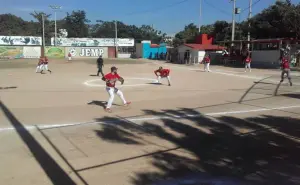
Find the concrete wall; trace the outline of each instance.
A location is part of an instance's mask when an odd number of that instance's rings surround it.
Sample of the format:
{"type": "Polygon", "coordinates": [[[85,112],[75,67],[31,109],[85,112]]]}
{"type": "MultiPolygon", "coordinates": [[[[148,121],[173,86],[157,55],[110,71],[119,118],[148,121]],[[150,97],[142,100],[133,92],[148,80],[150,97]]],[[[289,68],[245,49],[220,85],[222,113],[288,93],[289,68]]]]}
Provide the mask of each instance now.
{"type": "Polygon", "coordinates": [[[167,51],[166,45],[160,45],[160,47],[150,47],[151,44],[149,43],[143,43],[142,46],[142,51],[143,53],[142,58],[145,58],[154,59],[157,54],[158,54],[158,56],[162,53],[166,53],[167,51]]]}
{"type": "Polygon", "coordinates": [[[195,50],[189,47],[183,45],[176,48],[178,49],[179,57],[179,62],[182,63],[184,62],[184,55],[187,50],[191,51],[190,52],[190,63],[200,63],[203,59],[205,55],[205,51],[201,51],[195,50]]]}
{"type": "Polygon", "coordinates": [[[65,47],[65,57],[67,57],[69,52],[72,56],[74,58],[98,58],[101,54],[103,58],[108,58],[108,48],[106,47],[65,47]]]}
{"type": "Polygon", "coordinates": [[[23,47],[21,46],[0,46],[0,59],[10,59],[23,58],[23,47]]]}
{"type": "Polygon", "coordinates": [[[143,44],[141,43],[137,43],[135,47],[136,47],[136,54],[137,58],[142,58],[143,56],[143,44]]]}
{"type": "Polygon", "coordinates": [[[179,55],[179,63],[184,63],[184,55],[187,50],[191,51],[190,52],[190,59],[189,63],[200,63],[202,62],[205,55],[206,54],[208,53],[211,54],[211,62],[214,64],[218,62],[219,59],[220,61],[221,56],[221,52],[219,51],[203,51],[195,50],[189,47],[182,45],[177,48],[179,55]]]}
{"type": "Polygon", "coordinates": [[[116,54],[119,55],[116,57],[121,58],[131,58],[131,53],[120,53],[116,54]]]}
{"type": "Polygon", "coordinates": [[[24,48],[23,46],[23,57],[26,58],[39,58],[41,55],[41,47],[39,46],[32,46],[34,47],[29,46],[25,46],[24,48]]]}
{"type": "Polygon", "coordinates": [[[279,62],[280,52],[279,50],[259,50],[255,51],[252,51],[252,61],[253,63],[266,64],[272,64],[277,63],[279,62]]]}
{"type": "MultiPolygon", "coordinates": [[[[109,47],[62,47],[48,46],[46,47],[45,48],[45,55],[49,58],[65,58],[67,57],[69,52],[72,54],[73,58],[98,58],[100,54],[104,58],[108,58],[110,55],[110,59],[115,57],[115,48],[110,46],[111,52],[109,56],[109,47]]],[[[28,58],[39,58],[41,55],[41,46],[0,46],[0,59],[7,59],[28,58]]],[[[118,53],[118,58],[129,58],[131,57],[131,53],[118,53]]],[[[158,47],[157,52],[166,52],[166,48],[165,50],[158,47]]]]}

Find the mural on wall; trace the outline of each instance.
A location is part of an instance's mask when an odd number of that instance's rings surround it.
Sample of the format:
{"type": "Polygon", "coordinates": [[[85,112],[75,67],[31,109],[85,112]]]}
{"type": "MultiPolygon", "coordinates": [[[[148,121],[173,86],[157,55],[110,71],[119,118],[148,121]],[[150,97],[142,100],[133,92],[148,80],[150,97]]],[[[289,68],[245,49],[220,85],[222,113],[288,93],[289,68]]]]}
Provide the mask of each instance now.
{"type": "MultiPolygon", "coordinates": [[[[116,40],[116,44],[114,38],[57,38],[57,46],[81,47],[86,46],[96,47],[97,46],[107,46],[105,47],[112,46],[116,46],[114,45],[121,46],[134,46],[134,39],[125,38],[119,39],[116,40]]],[[[51,38],[51,45],[54,46],[54,38],[51,38]]]]}
{"type": "Polygon", "coordinates": [[[23,57],[26,58],[39,58],[41,55],[41,47],[34,47],[30,46],[28,47],[24,47],[23,50],[23,57]]]}
{"type": "Polygon", "coordinates": [[[50,58],[64,58],[65,56],[65,49],[62,47],[46,47],[45,50],[45,55],[50,58]]]}
{"type": "Polygon", "coordinates": [[[41,46],[42,44],[42,39],[41,37],[25,36],[0,36],[0,45],[36,45],[41,46]]]}
{"type": "Polygon", "coordinates": [[[7,46],[0,46],[0,59],[14,59],[23,58],[23,47],[19,47],[7,46]]]}
{"type": "Polygon", "coordinates": [[[97,58],[101,55],[104,58],[108,58],[108,48],[106,47],[72,47],[66,47],[65,50],[65,54],[66,58],[69,52],[74,58],[97,58]]]}

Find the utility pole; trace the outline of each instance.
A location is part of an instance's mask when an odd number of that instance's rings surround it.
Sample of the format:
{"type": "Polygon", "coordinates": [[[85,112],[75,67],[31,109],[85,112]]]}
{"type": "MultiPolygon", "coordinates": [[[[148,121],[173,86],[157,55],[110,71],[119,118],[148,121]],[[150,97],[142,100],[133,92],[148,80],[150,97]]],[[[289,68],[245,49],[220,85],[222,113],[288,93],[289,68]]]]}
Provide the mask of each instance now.
{"type": "Polygon", "coordinates": [[[44,50],[45,52],[45,31],[44,18],[44,14],[42,14],[42,36],[43,42],[42,53],[41,54],[43,58],[45,54],[44,50]]]}
{"type": "Polygon", "coordinates": [[[49,7],[54,10],[55,20],[55,33],[54,44],[56,47],[57,39],[57,23],[56,12],[58,11],[55,11],[61,9],[61,6],[54,5],[50,5],[49,7]]]}
{"type": "Polygon", "coordinates": [[[202,18],[201,20],[202,16],[202,0],[198,0],[200,1],[200,5],[199,18],[199,33],[201,33],[201,22],[202,18]]]}
{"type": "Polygon", "coordinates": [[[115,50],[116,59],[118,55],[117,56],[118,49],[118,45],[117,47],[118,43],[118,42],[117,38],[118,40],[117,32],[117,21],[115,21],[115,48],[116,52],[115,50]]]}
{"type": "Polygon", "coordinates": [[[231,46],[235,45],[234,44],[233,42],[235,37],[235,21],[236,7],[236,0],[230,0],[233,1],[233,10],[232,14],[233,12],[232,17],[232,35],[231,39],[232,43],[231,46]]]}
{"type": "Polygon", "coordinates": [[[247,46],[249,50],[250,48],[250,38],[251,40],[250,36],[251,38],[250,33],[250,29],[251,27],[250,20],[252,16],[252,0],[249,0],[249,8],[248,23],[248,42],[247,46]]]}

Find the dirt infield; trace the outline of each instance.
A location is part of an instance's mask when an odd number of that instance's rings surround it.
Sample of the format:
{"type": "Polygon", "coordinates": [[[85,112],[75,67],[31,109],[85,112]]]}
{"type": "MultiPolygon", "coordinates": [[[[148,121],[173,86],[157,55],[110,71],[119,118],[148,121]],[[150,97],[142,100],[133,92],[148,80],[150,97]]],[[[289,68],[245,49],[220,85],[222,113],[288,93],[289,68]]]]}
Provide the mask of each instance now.
{"type": "Polygon", "coordinates": [[[215,66],[211,66],[212,72],[203,72],[203,66],[185,66],[154,61],[125,59],[121,60],[105,60],[104,72],[108,73],[111,66],[118,66],[120,75],[125,79],[124,86],[118,85],[127,99],[133,103],[128,107],[122,106],[120,100],[116,97],[111,113],[104,112],[104,108],[108,97],[103,81],[95,75],[97,71],[95,60],[77,60],[70,62],[63,60],[51,60],[49,66],[53,74],[35,74],[36,60],[20,60],[0,61],[0,108],[0,139],[1,143],[0,154],[0,182],[7,184],[40,185],[53,184],[130,185],[160,184],[164,180],[170,180],[169,184],[188,183],[193,184],[225,182],[229,184],[299,184],[300,180],[300,92],[300,72],[292,72],[293,86],[288,85],[287,80],[280,85],[280,71],[275,70],[255,69],[250,73],[245,73],[243,69],[215,66]],[[171,69],[171,88],[164,80],[160,86],[151,83],[155,80],[154,72],[160,65],[171,69]]]}

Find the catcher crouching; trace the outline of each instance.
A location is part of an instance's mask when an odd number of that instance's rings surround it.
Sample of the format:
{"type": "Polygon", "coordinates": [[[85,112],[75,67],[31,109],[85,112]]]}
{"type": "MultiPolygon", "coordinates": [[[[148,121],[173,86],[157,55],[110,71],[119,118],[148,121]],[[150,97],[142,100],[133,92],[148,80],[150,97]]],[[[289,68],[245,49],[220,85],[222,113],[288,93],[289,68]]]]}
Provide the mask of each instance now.
{"type": "Polygon", "coordinates": [[[108,112],[111,112],[111,108],[114,98],[114,94],[116,94],[120,97],[123,102],[124,105],[126,106],[130,104],[132,102],[127,102],[124,97],[123,93],[118,89],[115,86],[116,82],[119,81],[120,81],[123,86],[124,82],[124,79],[120,76],[117,74],[117,70],[119,70],[115,67],[111,67],[111,73],[106,74],[102,79],[102,80],[106,82],[106,91],[107,91],[109,95],[109,99],[105,110],[108,112]]]}

